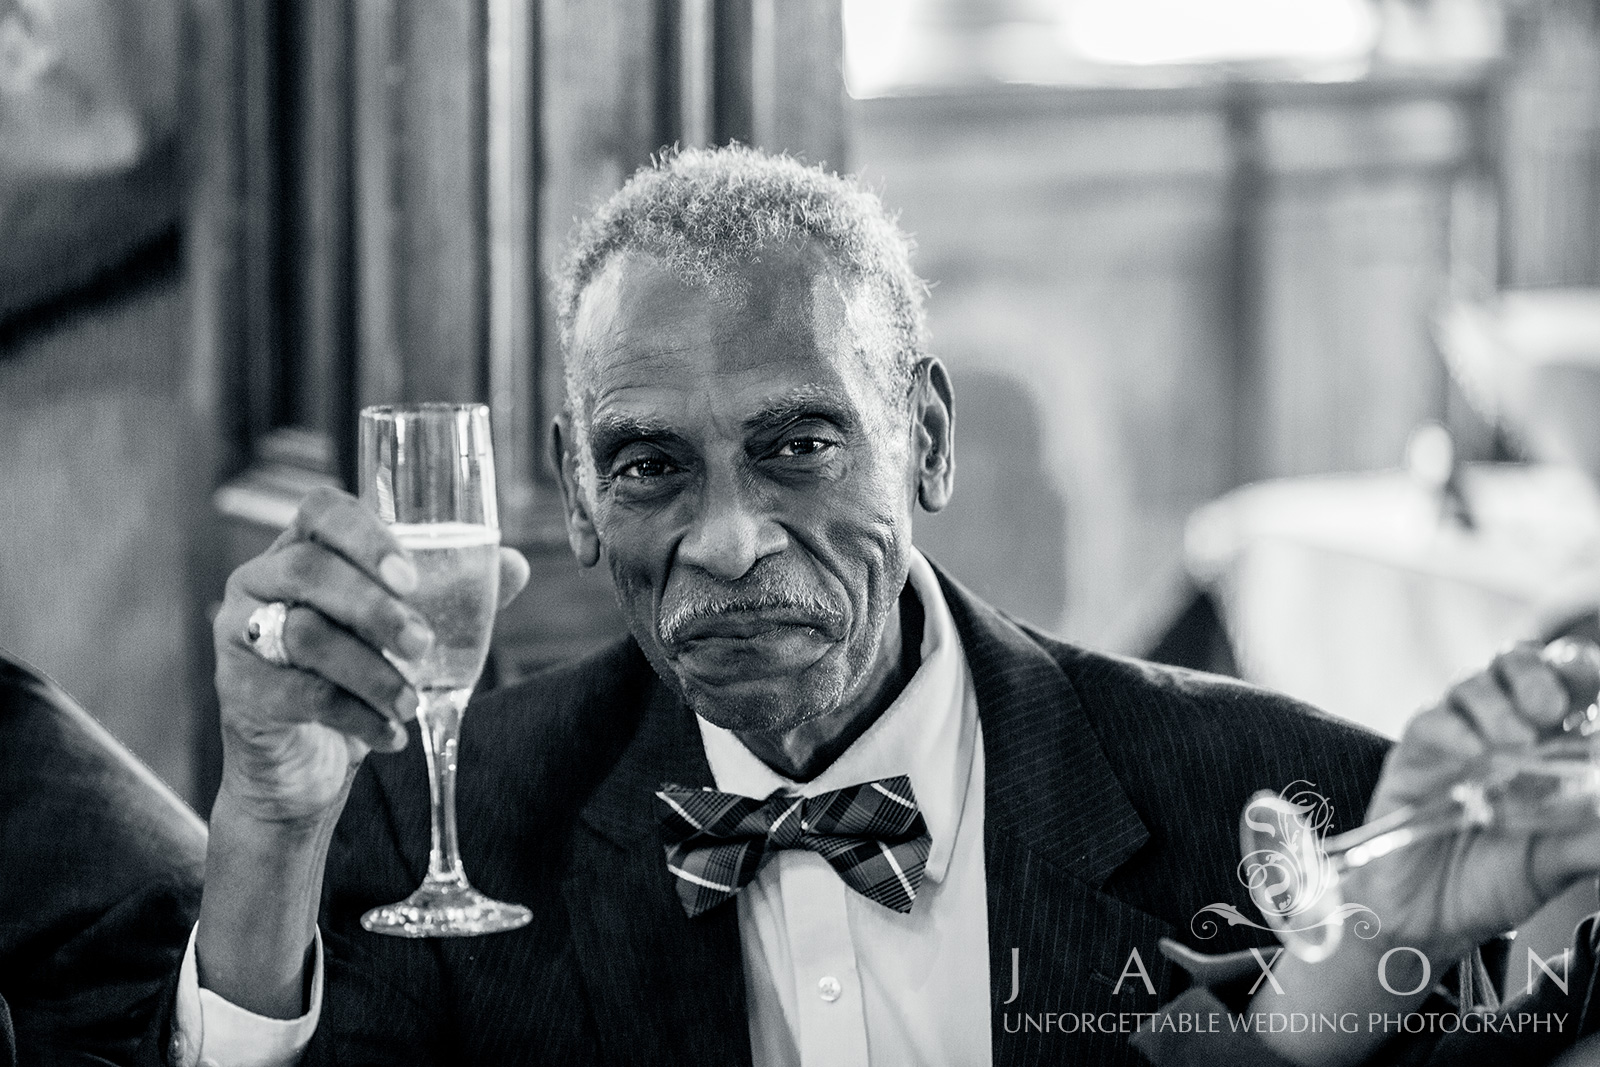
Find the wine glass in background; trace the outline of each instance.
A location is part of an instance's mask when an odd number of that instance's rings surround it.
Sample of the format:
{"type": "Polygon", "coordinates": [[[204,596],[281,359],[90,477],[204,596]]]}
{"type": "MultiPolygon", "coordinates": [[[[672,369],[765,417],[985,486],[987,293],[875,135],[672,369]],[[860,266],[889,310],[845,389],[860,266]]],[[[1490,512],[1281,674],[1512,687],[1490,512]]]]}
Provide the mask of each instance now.
{"type": "Polygon", "coordinates": [[[421,886],[405,900],[369,910],[360,921],[369,932],[411,937],[469,936],[516,929],[532,919],[528,908],[487,898],[469,884],[459,852],[455,807],[455,781],[461,719],[486,660],[497,606],[500,543],[488,408],[482,404],[432,404],[365,408],[360,415],[360,498],[386,522],[415,565],[421,581],[407,601],[425,617],[436,635],[432,649],[419,660],[391,659],[419,694],[418,717],[429,777],[431,808],[431,842],[428,871],[421,886]]]}
{"type": "MultiPolygon", "coordinates": [[[[1330,957],[1339,946],[1348,921],[1360,936],[1375,936],[1381,919],[1358,901],[1345,900],[1343,876],[1415,843],[1474,830],[1570,826],[1600,819],[1600,705],[1594,692],[1569,692],[1572,710],[1562,723],[1562,735],[1526,748],[1488,749],[1444,794],[1429,801],[1405,805],[1361,827],[1329,838],[1321,836],[1333,814],[1321,796],[1308,791],[1290,797],[1262,790],[1250,799],[1241,818],[1241,879],[1266,922],[1288,950],[1311,964],[1330,957]]],[[[1540,654],[1558,669],[1582,656],[1590,660],[1592,676],[1600,664],[1600,649],[1586,642],[1559,638],[1540,654]]]]}

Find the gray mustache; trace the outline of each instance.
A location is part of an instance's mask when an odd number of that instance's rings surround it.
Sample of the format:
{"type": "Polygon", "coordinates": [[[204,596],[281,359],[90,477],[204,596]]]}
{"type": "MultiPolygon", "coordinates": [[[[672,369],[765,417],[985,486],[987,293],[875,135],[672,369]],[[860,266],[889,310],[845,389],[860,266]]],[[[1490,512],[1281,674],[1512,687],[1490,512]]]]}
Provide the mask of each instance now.
{"type": "Polygon", "coordinates": [[[664,644],[675,644],[688,627],[695,623],[720,617],[767,611],[782,611],[795,613],[818,621],[821,626],[828,627],[838,623],[841,615],[831,604],[806,589],[785,585],[754,590],[718,592],[711,590],[693,590],[669,606],[664,606],[659,623],[659,633],[664,644]]]}

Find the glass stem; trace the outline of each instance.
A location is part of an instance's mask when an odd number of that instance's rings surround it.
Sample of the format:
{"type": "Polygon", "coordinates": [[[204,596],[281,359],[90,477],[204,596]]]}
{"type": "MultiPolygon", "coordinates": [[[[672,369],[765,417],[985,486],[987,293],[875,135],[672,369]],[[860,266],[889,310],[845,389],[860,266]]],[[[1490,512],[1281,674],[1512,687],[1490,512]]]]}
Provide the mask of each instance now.
{"type": "Polygon", "coordinates": [[[1474,826],[1488,826],[1494,822],[1494,813],[1480,786],[1464,781],[1453,788],[1449,796],[1420,805],[1407,805],[1372,823],[1325,841],[1322,846],[1341,872],[1364,866],[1382,856],[1420,841],[1453,834],[1474,826]]]}
{"type": "Polygon", "coordinates": [[[432,883],[444,883],[464,887],[468,884],[459,851],[455,805],[456,772],[461,718],[470,690],[459,692],[422,690],[419,695],[418,717],[429,776],[431,811],[431,845],[427,880],[432,883]]]}

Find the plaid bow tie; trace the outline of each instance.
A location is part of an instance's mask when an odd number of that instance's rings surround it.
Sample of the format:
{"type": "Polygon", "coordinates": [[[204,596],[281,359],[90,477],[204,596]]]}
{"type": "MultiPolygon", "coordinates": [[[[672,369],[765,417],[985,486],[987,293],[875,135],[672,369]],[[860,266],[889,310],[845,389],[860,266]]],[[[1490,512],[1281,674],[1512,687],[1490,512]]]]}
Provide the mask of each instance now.
{"type": "Polygon", "coordinates": [[[897,776],[805,798],[775,793],[764,801],[733,794],[666,784],[656,793],[668,870],[676,877],[679,896],[691,919],[730,898],[753,879],[768,858],[778,850],[796,848],[818,852],[832,865],[847,885],[871,900],[902,913],[911,912],[932,842],[907,776],[897,776]]]}

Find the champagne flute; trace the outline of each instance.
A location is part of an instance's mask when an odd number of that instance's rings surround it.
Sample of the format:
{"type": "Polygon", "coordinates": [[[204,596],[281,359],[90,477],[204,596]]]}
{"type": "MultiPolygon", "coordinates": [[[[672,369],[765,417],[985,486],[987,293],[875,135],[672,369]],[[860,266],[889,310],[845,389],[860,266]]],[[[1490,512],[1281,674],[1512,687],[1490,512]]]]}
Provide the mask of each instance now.
{"type": "MultiPolygon", "coordinates": [[[[1471,830],[1549,828],[1600,819],[1600,729],[1600,707],[1594,693],[1570,693],[1577,708],[1564,718],[1561,736],[1521,749],[1491,749],[1469,763],[1462,776],[1440,797],[1403,806],[1366,825],[1332,837],[1321,836],[1332,816],[1324,798],[1307,790],[1291,796],[1262,791],[1251,797],[1241,818],[1242,858],[1238,873],[1267,924],[1291,953],[1312,964],[1330,957],[1341,943],[1345,922],[1350,919],[1358,936],[1375,936],[1380,918],[1360,903],[1343,899],[1343,875],[1414,844],[1471,830]]],[[[1583,657],[1596,663],[1600,650],[1589,644],[1561,638],[1543,649],[1542,657],[1557,667],[1583,657]]]]}
{"type": "Polygon", "coordinates": [[[362,926],[370,932],[409,937],[471,936],[515,929],[531,921],[531,912],[523,906],[493,900],[470,886],[459,851],[455,807],[455,781],[461,718],[486,661],[497,606],[500,542],[488,408],[482,404],[430,404],[365,408],[360,415],[360,497],[386,522],[415,565],[421,582],[409,601],[427,620],[436,635],[431,651],[416,661],[389,657],[419,694],[418,716],[428,773],[431,805],[431,841],[428,870],[421,886],[404,901],[371,909],[361,917],[362,926]]]}

